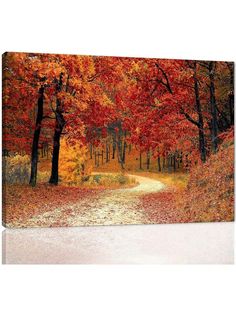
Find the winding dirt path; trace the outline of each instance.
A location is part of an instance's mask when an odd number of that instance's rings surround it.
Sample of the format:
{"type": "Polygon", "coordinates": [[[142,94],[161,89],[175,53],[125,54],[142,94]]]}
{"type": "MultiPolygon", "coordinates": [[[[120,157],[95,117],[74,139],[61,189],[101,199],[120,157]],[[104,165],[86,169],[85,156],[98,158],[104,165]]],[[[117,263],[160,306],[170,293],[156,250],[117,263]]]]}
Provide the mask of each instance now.
{"type": "Polygon", "coordinates": [[[149,221],[144,211],[141,207],[139,197],[162,190],[165,186],[164,184],[156,180],[136,175],[128,175],[131,177],[135,178],[139,185],[131,188],[111,190],[102,191],[98,196],[93,199],[87,199],[75,204],[66,205],[44,213],[40,215],[32,217],[23,223],[21,221],[21,227],[32,227],[41,226],[45,227],[54,226],[65,226],[98,225],[134,224],[141,224],[148,223],[149,221]]]}

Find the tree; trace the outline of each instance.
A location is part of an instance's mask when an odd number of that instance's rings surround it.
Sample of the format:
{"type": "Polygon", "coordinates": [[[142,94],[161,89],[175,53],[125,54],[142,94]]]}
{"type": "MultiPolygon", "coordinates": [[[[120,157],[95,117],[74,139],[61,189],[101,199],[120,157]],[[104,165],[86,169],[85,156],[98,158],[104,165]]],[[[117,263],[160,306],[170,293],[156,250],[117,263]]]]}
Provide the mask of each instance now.
{"type": "Polygon", "coordinates": [[[38,153],[42,124],[43,120],[50,117],[51,110],[48,103],[45,109],[45,98],[49,99],[53,97],[53,88],[54,84],[53,79],[61,69],[60,65],[56,61],[54,55],[21,53],[7,53],[3,58],[5,67],[4,65],[5,86],[4,91],[7,102],[4,107],[8,110],[7,115],[11,115],[11,119],[9,119],[12,123],[9,127],[11,131],[13,127],[16,127],[17,138],[15,138],[15,146],[18,146],[17,141],[22,144],[22,140],[26,142],[22,147],[25,152],[28,152],[31,148],[31,168],[30,183],[32,186],[36,186],[37,173],[38,153]],[[15,112],[20,113],[14,117],[15,112]],[[35,103],[38,104],[35,111],[35,103]],[[36,111],[36,117],[34,120],[35,112],[36,111]],[[23,118],[22,122],[19,121],[23,118]]]}
{"type": "MultiPolygon", "coordinates": [[[[60,100],[56,94],[56,108],[54,112],[55,114],[55,127],[53,139],[53,148],[52,159],[51,176],[49,182],[49,183],[57,185],[58,183],[58,165],[59,161],[60,141],[61,135],[66,122],[65,121],[63,114],[63,108],[60,100]]],[[[59,93],[62,89],[62,83],[63,73],[60,73],[60,77],[57,83],[56,88],[56,92],[59,93]]]]}
{"type": "Polygon", "coordinates": [[[204,163],[212,151],[216,152],[221,141],[221,133],[227,131],[233,125],[233,64],[224,62],[173,60],[109,57],[102,57],[44,54],[10,53],[4,56],[3,69],[3,81],[4,93],[3,98],[4,122],[4,148],[7,153],[13,151],[23,154],[31,154],[31,172],[30,185],[35,186],[37,179],[37,169],[39,148],[44,153],[44,147],[52,147],[51,177],[49,183],[58,185],[60,170],[60,142],[63,134],[67,137],[68,143],[72,147],[80,143],[90,149],[90,158],[95,157],[95,166],[116,158],[122,170],[126,167],[127,147],[131,145],[140,153],[140,168],[143,168],[143,156],[147,156],[147,168],[149,168],[151,158],[156,160],[156,168],[160,171],[168,167],[169,171],[176,171],[181,161],[186,159],[193,164],[200,160],[204,163]]]}
{"type": "Polygon", "coordinates": [[[44,93],[44,86],[40,86],[39,90],[38,107],[36,121],[36,125],[34,133],[33,140],[31,156],[31,170],[30,181],[30,185],[34,186],[36,185],[37,175],[38,156],[39,138],[40,138],[41,126],[43,118],[43,113],[44,93]]]}

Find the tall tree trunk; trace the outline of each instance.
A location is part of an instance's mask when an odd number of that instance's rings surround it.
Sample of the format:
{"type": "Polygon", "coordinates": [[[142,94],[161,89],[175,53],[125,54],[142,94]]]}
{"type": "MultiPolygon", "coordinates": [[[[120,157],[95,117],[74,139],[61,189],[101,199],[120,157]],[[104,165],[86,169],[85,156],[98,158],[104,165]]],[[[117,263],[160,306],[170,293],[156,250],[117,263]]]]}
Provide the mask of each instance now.
{"type": "MultiPolygon", "coordinates": [[[[59,159],[60,145],[61,129],[59,126],[58,121],[55,123],[57,124],[55,128],[53,140],[53,146],[52,161],[51,176],[49,182],[51,184],[57,185],[58,183],[58,177],[59,179],[58,172],[59,159]]],[[[57,121],[57,118],[56,119],[57,121]]]]}
{"type": "Polygon", "coordinates": [[[208,71],[209,69],[210,87],[210,95],[211,115],[211,127],[212,145],[213,151],[214,153],[217,151],[218,145],[218,134],[217,115],[217,110],[215,92],[215,81],[214,83],[215,77],[215,69],[216,65],[215,62],[211,61],[209,64],[208,71]]]}
{"type": "Polygon", "coordinates": [[[176,151],[173,155],[173,169],[175,173],[176,171],[176,151]]]}
{"type": "Polygon", "coordinates": [[[94,157],[95,165],[96,167],[97,165],[97,154],[96,150],[94,150],[94,154],[95,158],[94,157]]]}
{"type": "Polygon", "coordinates": [[[124,164],[125,164],[126,156],[126,149],[127,145],[125,140],[124,139],[123,150],[122,159],[124,164]]]}
{"type": "Polygon", "coordinates": [[[168,173],[172,172],[171,171],[171,157],[169,154],[167,157],[167,165],[168,173]]]}
{"type": "Polygon", "coordinates": [[[165,169],[165,160],[166,162],[165,158],[165,154],[163,154],[162,160],[162,164],[163,172],[165,169]]]}
{"type": "Polygon", "coordinates": [[[116,147],[116,135],[114,131],[112,134],[112,159],[115,159],[116,147]]]}
{"type": "Polygon", "coordinates": [[[147,163],[146,161],[147,170],[151,169],[150,168],[150,150],[148,150],[147,153],[147,163]]]}
{"type": "MultiPolygon", "coordinates": [[[[56,109],[55,113],[56,119],[54,132],[53,143],[52,164],[51,172],[51,176],[49,182],[51,184],[58,185],[58,181],[59,177],[58,172],[59,161],[60,145],[60,140],[63,129],[65,125],[65,120],[63,116],[63,109],[61,103],[61,102],[57,97],[56,102],[56,109]]],[[[62,83],[63,75],[61,72],[59,81],[57,85],[57,92],[60,92],[62,89],[62,83]]]]}
{"type": "Polygon", "coordinates": [[[139,169],[142,170],[142,154],[140,150],[139,161],[139,169]]]}
{"type": "Polygon", "coordinates": [[[199,131],[199,148],[202,162],[204,162],[205,164],[206,158],[206,154],[205,143],[205,139],[204,132],[200,126],[199,131]]]}
{"type": "Polygon", "coordinates": [[[200,99],[198,82],[197,75],[197,61],[193,61],[193,67],[191,64],[190,68],[193,69],[194,88],[195,98],[195,105],[196,111],[198,115],[198,120],[194,120],[189,114],[185,112],[183,108],[180,109],[180,113],[184,114],[187,119],[188,120],[192,123],[197,126],[199,135],[198,137],[199,143],[199,151],[202,162],[206,162],[206,153],[204,127],[204,123],[200,99]]]}
{"type": "Polygon", "coordinates": [[[106,164],[109,160],[109,152],[108,143],[106,139],[105,153],[106,159],[106,164]]]}
{"type": "Polygon", "coordinates": [[[99,167],[100,163],[100,152],[98,149],[97,153],[97,157],[96,162],[97,160],[96,167],[99,167]]]}
{"type": "Polygon", "coordinates": [[[120,164],[122,169],[124,169],[123,155],[122,142],[122,135],[123,135],[121,123],[120,121],[118,124],[118,132],[117,145],[117,149],[118,161],[120,164]]]}
{"type": "Polygon", "coordinates": [[[177,167],[179,170],[180,166],[180,156],[178,151],[177,156],[177,167]]]}
{"type": "Polygon", "coordinates": [[[127,145],[126,140],[126,131],[124,131],[124,140],[123,147],[122,156],[122,160],[123,164],[125,164],[126,156],[126,149],[127,145]]]}
{"type": "Polygon", "coordinates": [[[205,162],[206,160],[206,149],[205,144],[204,125],[203,117],[200,99],[198,82],[197,77],[197,63],[198,62],[194,61],[194,86],[195,96],[196,108],[198,115],[198,121],[199,139],[199,148],[202,162],[205,162]]]}
{"type": "Polygon", "coordinates": [[[157,161],[158,167],[158,171],[161,172],[161,164],[160,155],[158,155],[157,161]]]}
{"type": "Polygon", "coordinates": [[[36,122],[33,140],[32,146],[31,157],[31,172],[29,184],[34,187],[36,185],[37,177],[38,154],[38,148],[42,122],[43,118],[43,114],[44,96],[44,88],[43,86],[39,89],[38,108],[37,113],[36,122]]]}

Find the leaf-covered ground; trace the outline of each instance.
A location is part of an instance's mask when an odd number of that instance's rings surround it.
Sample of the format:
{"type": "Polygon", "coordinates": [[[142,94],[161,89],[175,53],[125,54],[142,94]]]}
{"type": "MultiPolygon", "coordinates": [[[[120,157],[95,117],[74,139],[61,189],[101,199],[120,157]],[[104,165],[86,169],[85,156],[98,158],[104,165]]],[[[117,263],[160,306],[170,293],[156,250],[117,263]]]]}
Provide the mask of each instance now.
{"type": "Polygon", "coordinates": [[[233,137],[225,139],[219,150],[216,154],[211,155],[205,164],[197,164],[191,171],[189,181],[186,189],[177,195],[177,206],[189,214],[189,221],[230,221],[234,220],[234,150],[233,137]]]}
{"type": "Polygon", "coordinates": [[[189,216],[188,214],[178,210],[175,201],[177,190],[171,187],[169,187],[157,193],[152,193],[141,197],[141,205],[147,217],[147,221],[154,224],[157,223],[172,223],[189,222],[189,216]]]}
{"type": "MultiPolygon", "coordinates": [[[[128,175],[140,184],[127,188],[112,189],[106,188],[92,189],[63,186],[53,186],[42,184],[33,189],[29,186],[9,185],[5,187],[4,195],[7,202],[5,205],[5,216],[6,226],[11,227],[46,227],[94,225],[139,224],[172,223],[176,223],[206,221],[229,221],[233,220],[233,178],[231,174],[229,178],[229,168],[232,171],[230,160],[225,175],[223,170],[218,172],[221,177],[215,176],[215,178],[210,180],[200,175],[201,169],[197,172],[192,173],[186,190],[183,186],[183,179],[178,177],[164,176],[160,176],[161,180],[157,180],[158,176],[143,174],[142,176],[138,175],[128,175]],[[202,185],[201,178],[210,182],[202,185]],[[211,180],[219,180],[219,186],[211,180]],[[196,181],[195,176],[200,176],[196,181]],[[190,180],[194,175],[194,181],[190,180]],[[230,186],[227,182],[231,180],[230,186]],[[226,194],[225,198],[221,197],[226,194]]],[[[212,160],[217,170],[217,158],[212,160]]],[[[203,166],[207,169],[208,165],[203,166]]]]}
{"type": "Polygon", "coordinates": [[[41,226],[45,227],[58,226],[98,225],[131,224],[137,224],[152,223],[152,222],[142,206],[141,197],[150,193],[157,193],[165,187],[162,183],[156,180],[144,177],[136,176],[130,176],[138,180],[139,185],[129,188],[113,189],[103,189],[91,190],[59,186],[57,187],[46,186],[42,185],[36,188],[15,186],[8,186],[6,190],[6,196],[8,201],[6,205],[6,225],[10,227],[32,227],[41,226]]]}
{"type": "Polygon", "coordinates": [[[96,198],[100,190],[90,189],[83,189],[75,187],[57,186],[51,186],[47,184],[39,184],[37,187],[33,188],[27,185],[5,185],[3,192],[3,204],[4,208],[3,215],[3,220],[7,226],[13,227],[14,226],[19,227],[23,226],[26,221],[46,212],[51,212],[57,208],[62,208],[71,204],[78,203],[85,199],[88,201],[96,198]]]}

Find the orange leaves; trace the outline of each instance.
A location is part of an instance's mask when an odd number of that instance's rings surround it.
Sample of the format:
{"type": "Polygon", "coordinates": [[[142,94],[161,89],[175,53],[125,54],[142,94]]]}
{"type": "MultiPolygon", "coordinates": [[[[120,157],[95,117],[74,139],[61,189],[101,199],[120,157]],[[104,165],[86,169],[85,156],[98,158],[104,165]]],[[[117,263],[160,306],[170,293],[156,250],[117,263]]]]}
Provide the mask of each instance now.
{"type": "Polygon", "coordinates": [[[87,147],[82,145],[83,144],[77,141],[73,146],[72,146],[70,142],[65,140],[67,139],[62,139],[61,143],[60,166],[60,175],[62,176],[63,182],[66,182],[70,184],[74,184],[79,183],[82,179],[84,175],[88,175],[89,173],[89,169],[85,169],[84,165],[86,161],[87,147]]]}
{"type": "Polygon", "coordinates": [[[193,167],[190,174],[190,178],[187,189],[180,197],[178,201],[180,207],[183,207],[190,212],[192,221],[232,221],[234,218],[234,171],[233,167],[234,159],[234,146],[231,141],[228,139],[222,144],[218,153],[211,156],[205,164],[199,162],[197,166],[193,167]]]}
{"type": "Polygon", "coordinates": [[[164,190],[157,193],[148,194],[140,198],[142,202],[140,207],[143,208],[148,218],[151,223],[173,223],[190,222],[190,217],[188,212],[182,211],[177,207],[175,202],[176,194],[180,192],[178,189],[168,188],[164,190]]]}

